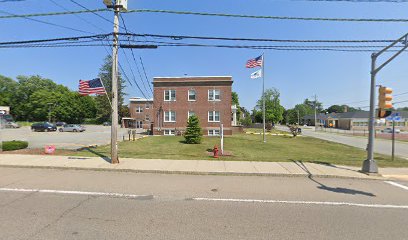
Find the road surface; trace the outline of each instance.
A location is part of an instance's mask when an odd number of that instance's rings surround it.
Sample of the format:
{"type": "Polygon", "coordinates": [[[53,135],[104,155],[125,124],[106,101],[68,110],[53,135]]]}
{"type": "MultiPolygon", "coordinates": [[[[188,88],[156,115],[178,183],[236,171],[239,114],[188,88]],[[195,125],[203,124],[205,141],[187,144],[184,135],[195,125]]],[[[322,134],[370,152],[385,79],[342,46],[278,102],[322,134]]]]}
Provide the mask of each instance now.
{"type": "MultiPolygon", "coordinates": [[[[339,143],[363,149],[367,149],[366,148],[368,141],[367,137],[352,136],[348,136],[334,133],[324,132],[319,131],[315,132],[314,129],[302,129],[302,135],[307,136],[313,137],[325,140],[339,143]]],[[[375,139],[374,148],[374,152],[387,155],[391,155],[392,146],[392,142],[390,140],[380,139],[375,139]]],[[[395,141],[395,155],[404,158],[408,159],[408,142],[395,141]]],[[[277,129],[286,131],[289,129],[284,126],[278,126],[277,129]]]]}
{"type": "Polygon", "coordinates": [[[207,176],[144,174],[117,172],[0,168],[0,239],[178,239],[340,239],[406,239],[408,234],[406,224],[408,217],[408,182],[390,182],[367,180],[331,179],[327,178],[318,179],[309,178],[207,176]]]}

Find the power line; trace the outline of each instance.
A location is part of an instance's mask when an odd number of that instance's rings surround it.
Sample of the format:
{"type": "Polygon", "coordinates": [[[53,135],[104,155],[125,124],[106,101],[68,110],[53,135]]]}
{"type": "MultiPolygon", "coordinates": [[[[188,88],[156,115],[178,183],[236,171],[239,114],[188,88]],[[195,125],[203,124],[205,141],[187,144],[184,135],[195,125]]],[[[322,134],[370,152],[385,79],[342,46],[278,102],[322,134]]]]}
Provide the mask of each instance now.
{"type": "MultiPolygon", "coordinates": [[[[145,76],[147,81],[148,81],[148,79],[145,69],[143,62],[142,57],[140,57],[140,60],[143,70],[145,76]]],[[[152,93],[153,93],[153,91],[149,83],[148,85],[149,87],[152,93]]]]}
{"type": "Polygon", "coordinates": [[[312,17],[303,17],[281,16],[266,16],[256,15],[234,14],[220,13],[200,12],[182,11],[164,10],[142,9],[136,9],[132,10],[128,10],[127,13],[161,13],[183,15],[210,16],[217,17],[242,18],[260,19],[279,20],[289,20],[312,21],[323,21],[346,22],[408,22],[408,19],[398,18],[385,18],[381,19],[375,18],[334,18],[312,17]]]}
{"type": "MultiPolygon", "coordinates": [[[[41,23],[58,27],[71,30],[74,31],[90,34],[92,34],[91,32],[85,31],[78,29],[73,28],[66,26],[53,23],[45,21],[35,19],[28,17],[22,17],[24,18],[33,21],[41,23]]],[[[15,14],[2,10],[0,10],[1,13],[10,15],[11,16],[15,16],[15,14]]],[[[2,17],[1,15],[0,17],[2,17]]]]}
{"type": "MultiPolygon", "coordinates": [[[[126,14],[135,13],[162,13],[167,14],[186,15],[207,16],[218,17],[241,18],[258,19],[281,20],[311,21],[317,21],[340,22],[385,22],[392,23],[398,22],[403,23],[408,22],[408,19],[404,18],[339,18],[317,17],[305,17],[283,16],[254,15],[238,14],[218,13],[202,12],[180,11],[167,10],[147,9],[131,9],[126,12],[126,14]]],[[[6,16],[0,16],[0,18],[19,18],[32,17],[53,16],[74,14],[91,13],[96,14],[96,12],[101,12],[110,11],[107,9],[87,9],[88,10],[80,11],[58,12],[40,13],[24,14],[20,15],[6,16]]],[[[107,21],[111,22],[111,21],[98,14],[101,17],[107,21]]]]}
{"type": "Polygon", "coordinates": [[[408,0],[292,0],[295,1],[301,1],[318,2],[343,2],[360,3],[407,3],[408,1],[408,0]]]}
{"type": "Polygon", "coordinates": [[[73,15],[87,13],[98,12],[102,12],[109,11],[109,9],[94,9],[92,10],[73,11],[59,12],[54,12],[40,13],[22,14],[16,14],[8,16],[0,16],[0,19],[21,18],[32,17],[41,17],[50,16],[69,15],[73,15]]]}
{"type": "MultiPolygon", "coordinates": [[[[146,93],[150,93],[149,92],[146,87],[144,81],[143,77],[141,75],[139,67],[136,61],[133,49],[131,47],[131,53],[135,64],[139,75],[139,77],[141,81],[146,92],[146,93]]],[[[122,16],[120,16],[125,29],[125,32],[128,33],[128,32],[125,21],[124,20],[122,16]]],[[[128,37],[128,41],[130,45],[130,40],[128,37]]],[[[126,55],[125,51],[122,52],[124,52],[125,56],[126,56],[126,55]]],[[[152,94],[154,93],[152,92],[151,92],[152,94]]],[[[130,67],[130,62],[129,65],[130,67]]],[[[121,49],[123,50],[123,48],[121,49]]]]}

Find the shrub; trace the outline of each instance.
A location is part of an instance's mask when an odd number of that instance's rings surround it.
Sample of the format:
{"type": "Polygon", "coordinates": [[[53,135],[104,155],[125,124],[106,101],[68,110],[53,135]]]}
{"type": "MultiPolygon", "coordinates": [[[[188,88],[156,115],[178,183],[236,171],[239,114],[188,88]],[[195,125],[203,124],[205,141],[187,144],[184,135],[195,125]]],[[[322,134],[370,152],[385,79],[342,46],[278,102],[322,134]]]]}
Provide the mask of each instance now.
{"type": "Polygon", "coordinates": [[[186,131],[184,135],[185,139],[185,142],[188,144],[200,144],[202,139],[202,130],[199,124],[199,120],[197,116],[192,116],[190,117],[189,117],[186,131]]]}
{"type": "Polygon", "coordinates": [[[26,141],[18,141],[12,140],[14,141],[3,141],[2,144],[2,150],[5,151],[11,151],[15,150],[24,149],[28,147],[28,142],[26,141]]]}

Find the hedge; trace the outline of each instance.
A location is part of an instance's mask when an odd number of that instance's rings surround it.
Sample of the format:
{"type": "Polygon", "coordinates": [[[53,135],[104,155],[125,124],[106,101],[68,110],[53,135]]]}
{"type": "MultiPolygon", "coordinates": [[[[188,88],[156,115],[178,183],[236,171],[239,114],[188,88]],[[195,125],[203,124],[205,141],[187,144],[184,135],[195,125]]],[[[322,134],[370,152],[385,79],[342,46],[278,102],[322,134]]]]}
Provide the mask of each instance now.
{"type": "Polygon", "coordinates": [[[11,151],[15,150],[24,149],[28,147],[28,142],[26,141],[17,141],[13,140],[15,141],[3,141],[2,144],[2,150],[5,151],[11,151]]]}

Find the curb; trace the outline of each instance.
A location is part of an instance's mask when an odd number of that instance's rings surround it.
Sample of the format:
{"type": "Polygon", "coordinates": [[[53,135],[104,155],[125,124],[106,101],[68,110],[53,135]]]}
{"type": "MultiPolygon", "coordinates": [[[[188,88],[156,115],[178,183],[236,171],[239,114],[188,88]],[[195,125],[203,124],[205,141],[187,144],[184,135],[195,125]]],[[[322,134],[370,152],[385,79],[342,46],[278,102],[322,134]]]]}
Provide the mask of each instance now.
{"type": "Polygon", "coordinates": [[[300,177],[309,178],[313,177],[318,178],[324,178],[345,179],[368,180],[381,180],[388,179],[380,175],[364,177],[354,177],[334,175],[320,174],[293,174],[271,173],[250,173],[228,172],[209,172],[187,171],[179,171],[157,170],[152,170],[130,169],[120,169],[98,168],[70,167],[50,166],[39,166],[17,165],[1,165],[0,163],[0,168],[17,168],[40,169],[70,170],[90,171],[113,172],[124,172],[137,173],[160,174],[169,174],[190,175],[213,176],[253,176],[276,177],[300,177]]]}

